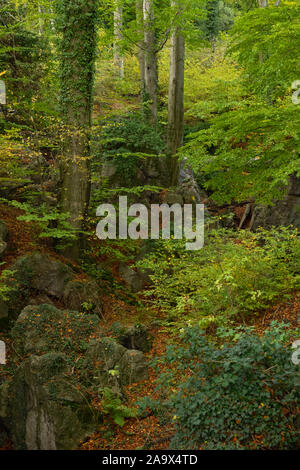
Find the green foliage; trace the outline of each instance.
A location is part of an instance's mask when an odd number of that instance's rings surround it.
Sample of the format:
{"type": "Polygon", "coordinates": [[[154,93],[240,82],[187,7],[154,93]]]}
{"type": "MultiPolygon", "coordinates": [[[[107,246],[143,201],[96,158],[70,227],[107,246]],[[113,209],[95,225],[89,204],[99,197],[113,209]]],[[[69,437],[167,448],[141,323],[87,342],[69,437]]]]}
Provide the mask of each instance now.
{"type": "Polygon", "coordinates": [[[187,158],[195,170],[207,176],[208,180],[205,186],[213,192],[212,197],[217,203],[229,203],[234,199],[241,201],[254,197],[258,202],[271,203],[276,198],[280,198],[284,194],[291,174],[295,173],[299,175],[299,159],[300,143],[298,130],[300,126],[300,108],[288,102],[284,105],[268,106],[263,103],[252,102],[249,107],[246,103],[238,109],[224,113],[214,118],[209,128],[189,136],[189,141],[180,152],[182,156],[187,158]]]}
{"type": "Polygon", "coordinates": [[[132,408],[127,407],[122,404],[120,397],[113,393],[109,388],[106,387],[102,390],[101,388],[99,391],[103,396],[102,403],[103,413],[110,416],[117,425],[121,427],[125,424],[125,418],[132,418],[137,416],[137,410],[132,408]]]}
{"type": "MultiPolygon", "coordinates": [[[[267,205],[284,194],[291,174],[295,173],[299,175],[299,139],[300,107],[291,103],[291,84],[300,77],[299,61],[290,43],[299,44],[299,2],[281,2],[282,6],[255,9],[243,14],[236,23],[231,35],[229,52],[240,65],[240,77],[237,83],[240,94],[231,95],[236,99],[227,99],[227,107],[218,91],[213,97],[215,105],[211,105],[212,97],[200,97],[200,103],[195,105],[193,112],[201,118],[209,118],[210,128],[190,135],[190,139],[180,153],[182,157],[186,157],[195,171],[200,171],[207,179],[206,187],[212,192],[213,199],[218,203],[227,203],[235,199],[240,201],[253,198],[267,205]]],[[[227,79],[220,79],[224,89],[228,83],[227,79]]],[[[229,88],[229,98],[232,92],[229,88]]]]}
{"type": "Polygon", "coordinates": [[[185,114],[187,120],[196,120],[201,123],[204,123],[208,128],[210,119],[222,113],[227,112],[235,108],[245,101],[246,91],[242,83],[241,76],[241,71],[234,60],[226,54],[226,41],[217,41],[214,53],[209,49],[202,50],[201,53],[197,52],[187,51],[185,79],[185,98],[188,109],[185,114]],[[201,74],[201,79],[199,82],[199,74],[201,74]]]}
{"type": "Polygon", "coordinates": [[[56,208],[50,208],[47,204],[42,204],[37,207],[25,202],[23,203],[14,200],[7,202],[12,206],[24,211],[24,215],[18,216],[18,220],[26,222],[36,222],[40,229],[39,237],[44,238],[50,238],[67,241],[75,239],[78,234],[68,222],[69,214],[60,213],[56,208]]]}
{"type": "Polygon", "coordinates": [[[231,33],[231,42],[229,50],[237,59],[241,66],[245,68],[245,82],[248,88],[258,96],[265,99],[270,103],[274,103],[279,98],[289,93],[292,82],[299,78],[300,70],[299,60],[295,52],[300,46],[300,25],[299,21],[300,9],[299,1],[291,2],[283,0],[279,6],[271,5],[267,8],[257,8],[239,17],[231,33]]]}
{"type": "Polygon", "coordinates": [[[147,294],[154,297],[153,303],[168,313],[169,319],[175,321],[177,326],[189,322],[196,323],[205,328],[211,324],[227,324],[234,318],[244,319],[253,313],[257,313],[280,298],[288,297],[289,293],[300,286],[300,239],[298,231],[283,227],[279,230],[261,231],[255,234],[245,231],[236,233],[223,229],[211,230],[206,237],[205,245],[201,250],[192,252],[186,251],[184,242],[180,240],[157,241],[157,251],[149,255],[148,259],[137,264],[141,267],[149,269],[154,286],[147,294]]]}
{"type": "Polygon", "coordinates": [[[285,331],[287,325],[274,323],[261,337],[249,328],[240,329],[238,337],[234,342],[226,340],[220,345],[209,341],[198,327],[187,328],[182,335],[180,346],[169,346],[163,361],[165,372],[160,375],[158,383],[159,400],[145,400],[142,409],[149,407],[159,414],[175,423],[175,433],[171,443],[172,449],[204,449],[217,450],[250,449],[286,450],[296,449],[298,439],[297,420],[297,409],[300,399],[298,370],[291,360],[292,350],[286,344],[291,334],[285,331]]]}
{"type": "MultiPolygon", "coordinates": [[[[15,272],[8,269],[6,269],[1,272],[0,279],[0,298],[4,301],[8,301],[10,298],[15,289],[12,284],[11,279],[12,281],[15,272]]],[[[0,265],[2,264],[1,262],[0,265]]]]}
{"type": "Polygon", "coordinates": [[[30,102],[39,90],[40,80],[44,72],[43,63],[46,60],[47,50],[45,41],[34,32],[30,31],[27,27],[24,20],[24,6],[17,7],[14,3],[7,0],[0,0],[0,72],[7,71],[4,77],[7,85],[8,101],[11,107],[18,108],[21,112],[19,104],[21,100],[23,107],[30,102]]]}
{"type": "Polygon", "coordinates": [[[59,40],[60,68],[60,83],[61,89],[60,104],[62,116],[68,119],[71,111],[73,112],[73,120],[74,125],[82,123],[85,124],[86,115],[89,115],[92,107],[92,97],[94,81],[96,50],[96,28],[98,21],[98,9],[96,0],[74,0],[71,2],[67,0],[56,0],[55,7],[57,12],[56,19],[56,26],[59,40]],[[80,30],[83,34],[78,34],[80,30]]]}
{"type": "Polygon", "coordinates": [[[96,157],[93,165],[95,170],[99,162],[99,158],[110,161],[117,170],[117,175],[121,176],[122,180],[126,184],[130,186],[136,181],[136,175],[137,169],[143,160],[148,158],[155,157],[163,152],[164,148],[164,144],[161,130],[155,128],[149,124],[141,113],[130,113],[122,118],[106,120],[101,127],[100,132],[96,129],[98,133],[95,137],[96,157]]]}

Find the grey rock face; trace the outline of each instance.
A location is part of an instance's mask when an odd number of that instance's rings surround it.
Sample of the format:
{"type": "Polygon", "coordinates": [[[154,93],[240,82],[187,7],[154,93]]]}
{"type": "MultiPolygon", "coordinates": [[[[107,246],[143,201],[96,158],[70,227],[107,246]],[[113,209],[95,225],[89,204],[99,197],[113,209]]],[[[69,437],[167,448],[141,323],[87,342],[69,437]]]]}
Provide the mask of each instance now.
{"type": "Polygon", "coordinates": [[[136,271],[135,271],[124,263],[121,263],[119,269],[120,274],[125,282],[134,293],[138,292],[142,290],[144,284],[144,280],[140,273],[136,271]]]}
{"type": "Polygon", "coordinates": [[[96,388],[101,389],[108,387],[116,393],[121,395],[122,386],[137,382],[144,380],[148,377],[148,368],[146,359],[144,355],[141,351],[129,350],[110,338],[102,338],[90,344],[86,354],[84,363],[82,368],[83,372],[83,376],[88,383],[93,383],[96,388]]]}
{"type": "Polygon", "coordinates": [[[118,342],[128,349],[133,349],[141,351],[145,353],[151,350],[153,341],[153,337],[149,333],[147,326],[137,324],[128,328],[120,328],[118,334],[118,342]]]}
{"type": "Polygon", "coordinates": [[[8,240],[9,232],[8,228],[5,222],[1,220],[0,221],[0,239],[4,241],[6,241],[8,240]]]}
{"type": "Polygon", "coordinates": [[[8,319],[9,313],[9,309],[7,303],[0,298],[0,321],[8,319]]]}
{"type": "Polygon", "coordinates": [[[15,350],[22,356],[29,354],[34,354],[39,355],[51,351],[61,351],[67,354],[73,352],[80,351],[80,341],[88,341],[91,334],[101,334],[99,323],[99,318],[95,315],[87,315],[76,312],[72,312],[60,310],[51,305],[44,304],[37,306],[30,305],[23,309],[16,322],[11,332],[14,343],[15,350]]]}
{"type": "Polygon", "coordinates": [[[91,430],[92,419],[90,415],[89,407],[85,400],[83,392],[79,392],[76,386],[76,380],[71,375],[67,359],[62,353],[49,353],[42,356],[31,356],[23,362],[14,375],[10,388],[11,395],[10,404],[10,429],[13,439],[15,449],[38,450],[63,450],[76,448],[82,438],[86,436],[91,430]]]}
{"type": "Polygon", "coordinates": [[[6,251],[8,246],[7,243],[9,232],[6,223],[1,220],[0,221],[0,260],[6,251]]]}
{"type": "Polygon", "coordinates": [[[0,260],[1,258],[5,253],[7,249],[7,243],[1,240],[0,241],[0,260]]]}
{"type": "Polygon", "coordinates": [[[16,262],[11,268],[15,273],[15,277],[19,282],[28,284],[30,287],[48,295],[52,295],[56,297],[61,297],[63,293],[66,283],[74,277],[74,273],[72,269],[54,258],[39,252],[21,257],[16,262]]]}
{"type": "Polygon", "coordinates": [[[291,178],[289,187],[286,195],[283,200],[275,201],[274,205],[268,207],[256,206],[253,211],[250,227],[255,231],[260,227],[267,228],[274,226],[286,226],[293,225],[296,227],[300,228],[300,178],[293,176],[291,178]]]}
{"type": "Polygon", "coordinates": [[[127,385],[145,380],[148,378],[148,369],[144,354],[140,351],[134,350],[126,350],[125,354],[123,355],[119,365],[120,379],[120,383],[125,386],[127,385]]]}
{"type": "Polygon", "coordinates": [[[92,312],[100,316],[100,318],[103,313],[103,307],[100,292],[100,288],[96,281],[84,281],[72,280],[67,283],[64,289],[63,296],[63,300],[65,307],[73,310],[80,311],[85,311],[92,312]]]}

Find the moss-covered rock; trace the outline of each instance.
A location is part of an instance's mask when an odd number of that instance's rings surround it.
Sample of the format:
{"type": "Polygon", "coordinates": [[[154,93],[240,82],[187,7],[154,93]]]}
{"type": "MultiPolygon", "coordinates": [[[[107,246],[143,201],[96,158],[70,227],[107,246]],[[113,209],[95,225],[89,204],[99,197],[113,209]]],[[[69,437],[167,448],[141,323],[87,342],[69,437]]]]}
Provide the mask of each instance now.
{"type": "Polygon", "coordinates": [[[9,426],[15,449],[39,450],[74,449],[87,434],[93,431],[98,418],[93,412],[88,400],[88,395],[84,389],[77,381],[71,369],[68,359],[63,353],[49,353],[42,356],[31,356],[21,364],[14,376],[10,388],[10,409],[9,426]]]}
{"type": "Polygon", "coordinates": [[[11,268],[12,271],[14,271],[16,280],[21,284],[37,290],[42,293],[60,298],[63,293],[65,285],[74,277],[74,273],[72,269],[58,260],[47,255],[47,254],[37,252],[20,258],[19,258],[11,268]]]}
{"type": "Polygon", "coordinates": [[[64,306],[72,310],[81,311],[85,311],[90,313],[94,313],[101,317],[103,313],[103,307],[101,299],[100,290],[99,286],[96,281],[90,280],[70,280],[64,288],[63,297],[64,306]]]}
{"type": "Polygon", "coordinates": [[[8,240],[9,232],[7,225],[3,220],[0,220],[0,240],[6,241],[8,240]]]}
{"type": "Polygon", "coordinates": [[[7,243],[4,241],[0,239],[0,260],[5,253],[7,249],[7,243]]]}
{"type": "Polygon", "coordinates": [[[116,393],[121,393],[118,366],[122,357],[126,351],[124,347],[111,338],[105,337],[91,342],[88,347],[82,366],[82,377],[86,384],[93,387],[96,390],[108,387],[116,393]]]}
{"type": "Polygon", "coordinates": [[[9,316],[9,310],[8,303],[1,299],[1,296],[0,299],[0,327],[4,325],[7,321],[9,316]]]}
{"type": "Polygon", "coordinates": [[[30,305],[23,309],[16,322],[11,332],[12,337],[14,341],[14,347],[17,353],[23,357],[29,354],[34,354],[39,355],[51,351],[58,351],[63,352],[73,357],[84,351],[91,336],[95,337],[101,335],[101,329],[99,323],[99,318],[95,315],[89,315],[77,312],[65,311],[58,309],[52,305],[43,304],[38,306],[30,305]]]}
{"type": "Polygon", "coordinates": [[[137,324],[126,328],[121,325],[116,325],[117,334],[118,334],[117,338],[118,342],[128,349],[133,349],[141,351],[145,353],[150,351],[152,347],[153,341],[153,336],[149,332],[148,328],[145,325],[137,324]]]}
{"type": "Polygon", "coordinates": [[[123,356],[119,364],[119,372],[120,382],[121,386],[125,386],[146,380],[148,377],[148,368],[146,359],[144,355],[141,351],[135,350],[127,350],[123,356]]]}
{"type": "Polygon", "coordinates": [[[91,342],[87,350],[82,366],[82,377],[85,382],[97,390],[109,387],[113,392],[121,394],[123,385],[127,385],[144,380],[148,377],[148,368],[146,359],[144,355],[141,351],[132,350],[128,350],[111,338],[105,337],[98,340],[91,342]]]}

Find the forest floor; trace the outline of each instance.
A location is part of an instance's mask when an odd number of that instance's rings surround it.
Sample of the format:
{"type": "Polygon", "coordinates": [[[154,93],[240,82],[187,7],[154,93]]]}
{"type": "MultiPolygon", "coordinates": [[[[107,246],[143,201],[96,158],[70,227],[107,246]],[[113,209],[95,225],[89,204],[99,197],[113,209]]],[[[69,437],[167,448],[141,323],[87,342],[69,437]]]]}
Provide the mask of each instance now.
{"type": "MultiPolygon", "coordinates": [[[[80,450],[86,450],[160,450],[168,449],[173,433],[173,427],[169,424],[161,424],[157,416],[151,415],[144,418],[135,418],[127,419],[123,427],[116,426],[111,420],[106,422],[97,432],[80,445],[80,450]]],[[[300,310],[300,293],[295,292],[288,301],[278,303],[268,309],[264,312],[249,319],[248,324],[254,326],[255,330],[260,334],[275,320],[282,322],[289,323],[293,327],[298,326],[298,317],[300,310]]],[[[150,367],[148,380],[142,383],[133,384],[125,389],[125,393],[127,398],[126,406],[132,407],[136,406],[137,401],[147,396],[155,396],[155,392],[157,375],[152,367],[150,367]]],[[[154,341],[152,349],[147,355],[149,361],[163,356],[167,345],[173,341],[172,330],[164,328],[152,329],[154,337],[154,341]]],[[[130,310],[129,309],[127,321],[130,323],[132,319],[130,310]]],[[[122,320],[126,324],[126,313],[122,320]]],[[[111,321],[115,321],[113,314],[111,321]]]]}
{"type": "MultiPolygon", "coordinates": [[[[127,419],[123,427],[119,427],[108,417],[95,433],[80,444],[79,450],[135,450],[139,449],[156,450],[169,448],[170,442],[174,431],[172,424],[161,424],[158,417],[151,414],[143,418],[139,417],[127,419]]],[[[112,293],[106,294],[103,299],[104,309],[103,319],[99,319],[103,328],[109,336],[113,336],[112,327],[113,323],[117,321],[125,325],[131,325],[142,320],[144,324],[150,327],[150,331],[154,338],[153,346],[150,352],[146,355],[150,362],[154,359],[163,357],[167,346],[174,340],[173,328],[161,326],[153,326],[153,323],[163,324],[164,315],[160,312],[151,308],[141,294],[138,299],[139,305],[126,301],[126,289],[123,296],[117,296],[112,293]]],[[[8,269],[17,257],[36,250],[46,251],[53,256],[59,257],[62,261],[67,262],[52,250],[45,240],[38,239],[38,230],[34,224],[25,224],[17,219],[20,211],[0,205],[0,217],[8,224],[10,233],[10,248],[4,259],[4,264],[0,265],[0,269],[8,269]]],[[[254,327],[260,334],[275,320],[290,323],[292,327],[297,326],[300,309],[300,293],[295,292],[289,300],[275,304],[265,311],[255,315],[246,322],[254,327]]],[[[154,368],[149,366],[149,379],[141,383],[136,383],[125,388],[126,406],[135,408],[138,401],[147,396],[155,396],[156,381],[157,377],[154,368]]],[[[0,333],[0,340],[4,340],[8,347],[8,358],[10,354],[11,342],[5,333],[0,333]]],[[[7,442],[1,450],[11,449],[11,443],[7,442]]],[[[95,407],[101,406],[95,398],[95,407]]],[[[117,273],[116,269],[112,270],[117,273]]]]}

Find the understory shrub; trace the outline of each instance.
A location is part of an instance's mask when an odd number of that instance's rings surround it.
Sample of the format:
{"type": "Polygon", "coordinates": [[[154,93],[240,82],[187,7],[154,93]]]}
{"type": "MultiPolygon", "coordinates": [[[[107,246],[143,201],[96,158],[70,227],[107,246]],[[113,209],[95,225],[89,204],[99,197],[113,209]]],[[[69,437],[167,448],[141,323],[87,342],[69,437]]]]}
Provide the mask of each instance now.
{"type": "Polygon", "coordinates": [[[213,323],[222,325],[236,319],[244,321],[251,314],[259,312],[278,300],[289,296],[292,290],[298,288],[300,283],[300,238],[297,229],[283,227],[268,231],[262,230],[256,233],[245,231],[234,232],[226,229],[212,230],[206,234],[204,247],[198,251],[186,251],[184,240],[161,240],[156,242],[156,250],[138,265],[149,270],[154,287],[147,293],[153,303],[168,314],[170,321],[175,320],[176,324],[197,323],[202,329],[213,323]]]}
{"type": "Polygon", "coordinates": [[[291,360],[292,350],[287,345],[290,334],[283,325],[274,322],[262,337],[255,333],[249,327],[239,331],[236,341],[224,339],[221,345],[209,340],[198,327],[189,327],[183,332],[180,346],[169,346],[162,362],[164,372],[160,375],[156,392],[160,398],[152,399],[146,398],[141,407],[142,411],[150,407],[157,414],[174,423],[174,435],[171,442],[171,449],[210,449],[214,450],[225,449],[277,449],[295,449],[299,443],[299,423],[297,426],[297,410],[299,414],[300,396],[299,365],[294,365],[291,360]]]}

